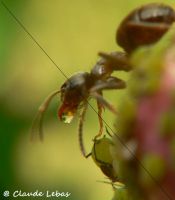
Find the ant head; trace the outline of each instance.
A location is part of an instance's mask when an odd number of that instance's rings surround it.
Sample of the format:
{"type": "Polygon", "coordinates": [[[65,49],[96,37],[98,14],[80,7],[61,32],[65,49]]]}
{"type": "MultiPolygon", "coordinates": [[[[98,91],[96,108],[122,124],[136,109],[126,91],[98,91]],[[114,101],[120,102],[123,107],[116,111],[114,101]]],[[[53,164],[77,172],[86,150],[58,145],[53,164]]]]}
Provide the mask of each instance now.
{"type": "Polygon", "coordinates": [[[121,23],[117,31],[116,38],[117,43],[128,53],[130,53],[138,47],[145,45],[149,45],[154,43],[158,41],[167,31],[175,20],[175,13],[173,9],[169,6],[162,4],[153,3],[141,7],[136,9],[129,14],[121,23]]]}
{"type": "Polygon", "coordinates": [[[79,106],[83,100],[85,100],[88,94],[87,85],[87,79],[89,76],[90,75],[86,72],[79,72],[81,73],[77,73],[69,78],[61,87],[61,98],[62,104],[60,108],[59,109],[58,113],[60,120],[65,122],[66,123],[70,123],[74,116],[79,106]]]}

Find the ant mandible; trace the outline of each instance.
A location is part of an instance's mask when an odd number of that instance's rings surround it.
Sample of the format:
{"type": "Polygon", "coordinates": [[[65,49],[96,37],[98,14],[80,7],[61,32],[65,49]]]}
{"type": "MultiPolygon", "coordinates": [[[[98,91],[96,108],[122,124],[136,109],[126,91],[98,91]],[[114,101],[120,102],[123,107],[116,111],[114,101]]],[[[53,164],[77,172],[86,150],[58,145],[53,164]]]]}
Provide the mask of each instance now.
{"type": "Polygon", "coordinates": [[[66,123],[70,123],[77,110],[81,109],[79,124],[79,141],[82,154],[86,157],[86,155],[82,140],[82,135],[83,123],[88,105],[88,99],[91,97],[96,99],[98,110],[98,116],[100,127],[99,133],[95,137],[95,139],[102,135],[103,130],[102,109],[105,107],[115,114],[117,113],[115,109],[103,96],[103,90],[112,89],[123,89],[126,87],[126,83],[122,80],[116,77],[111,76],[112,72],[121,70],[127,72],[133,69],[132,68],[129,63],[129,58],[132,52],[137,48],[141,46],[154,44],[156,42],[165,34],[175,20],[175,12],[170,6],[155,3],[142,6],[132,11],[120,24],[116,34],[116,41],[124,50],[124,52],[113,52],[109,54],[105,53],[99,53],[100,59],[95,65],[90,72],[81,72],[73,75],[61,86],[60,90],[56,91],[49,95],[39,108],[33,124],[33,131],[36,126],[39,127],[39,131],[40,139],[43,139],[42,123],[44,114],[53,97],[60,93],[62,103],[58,111],[59,118],[66,123]]]}

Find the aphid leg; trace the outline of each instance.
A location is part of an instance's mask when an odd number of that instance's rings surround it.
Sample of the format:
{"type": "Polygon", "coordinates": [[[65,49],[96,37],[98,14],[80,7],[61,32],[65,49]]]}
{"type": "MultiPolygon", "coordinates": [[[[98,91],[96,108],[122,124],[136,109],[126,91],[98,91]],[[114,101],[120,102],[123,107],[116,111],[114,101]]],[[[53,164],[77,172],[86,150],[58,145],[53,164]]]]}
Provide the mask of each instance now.
{"type": "Polygon", "coordinates": [[[126,189],[126,187],[122,182],[118,182],[117,180],[117,182],[113,181],[108,180],[110,181],[100,181],[98,180],[97,182],[108,184],[110,184],[112,186],[113,190],[117,190],[126,189]]]}
{"type": "Polygon", "coordinates": [[[95,140],[102,135],[103,131],[103,125],[102,112],[103,107],[99,101],[97,100],[98,114],[98,118],[100,127],[99,132],[95,137],[94,140],[95,140]]]}
{"type": "Polygon", "coordinates": [[[84,120],[88,105],[87,102],[84,102],[83,109],[82,107],[82,112],[80,113],[79,126],[78,132],[79,134],[79,141],[80,149],[83,155],[83,156],[87,158],[89,156],[87,155],[86,154],[86,153],[83,141],[83,124],[84,120]]]}
{"type": "Polygon", "coordinates": [[[87,158],[93,154],[91,153],[90,153],[85,156],[87,158]]]}
{"type": "Polygon", "coordinates": [[[39,133],[39,137],[42,142],[43,138],[43,121],[44,115],[50,103],[53,98],[54,97],[59,93],[61,92],[57,90],[57,91],[52,92],[43,102],[38,109],[38,111],[33,121],[31,131],[31,140],[33,140],[36,133],[36,132],[39,133]]]}
{"type": "Polygon", "coordinates": [[[111,185],[114,192],[116,190],[115,183],[116,182],[111,181],[111,185]]]}
{"type": "Polygon", "coordinates": [[[105,127],[107,134],[111,137],[113,137],[111,133],[109,131],[107,127],[105,127]]]}

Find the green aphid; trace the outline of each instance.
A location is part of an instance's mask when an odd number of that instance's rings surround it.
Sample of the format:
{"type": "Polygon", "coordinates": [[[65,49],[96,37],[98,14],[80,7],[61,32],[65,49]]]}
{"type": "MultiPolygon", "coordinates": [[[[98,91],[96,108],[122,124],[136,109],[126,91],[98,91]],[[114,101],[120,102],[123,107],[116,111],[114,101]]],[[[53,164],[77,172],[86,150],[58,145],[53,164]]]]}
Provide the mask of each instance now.
{"type": "Polygon", "coordinates": [[[110,182],[102,181],[101,182],[107,183],[112,184],[113,188],[116,189],[122,189],[126,186],[124,184],[118,181],[118,178],[115,170],[113,166],[113,159],[110,150],[111,146],[113,145],[111,139],[110,139],[105,136],[102,138],[94,141],[94,144],[91,152],[87,157],[91,155],[91,156],[93,160],[96,164],[101,170],[111,181],[111,183],[110,182]]]}

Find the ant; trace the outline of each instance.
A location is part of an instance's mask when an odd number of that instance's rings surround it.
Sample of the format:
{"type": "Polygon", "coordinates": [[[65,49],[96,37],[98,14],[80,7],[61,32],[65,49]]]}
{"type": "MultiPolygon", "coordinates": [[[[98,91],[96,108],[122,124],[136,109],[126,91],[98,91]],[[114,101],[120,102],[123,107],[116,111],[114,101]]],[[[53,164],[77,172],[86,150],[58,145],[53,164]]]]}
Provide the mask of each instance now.
{"type": "Polygon", "coordinates": [[[73,75],[61,86],[60,90],[55,91],[49,95],[39,108],[36,118],[34,119],[33,132],[36,125],[39,130],[40,139],[43,139],[42,125],[44,114],[53,97],[60,93],[62,103],[58,111],[59,118],[66,123],[70,123],[76,113],[79,109],[81,110],[79,124],[79,141],[82,154],[86,157],[86,155],[82,140],[83,128],[83,123],[88,105],[89,98],[93,98],[97,100],[98,114],[98,118],[100,126],[99,133],[95,136],[95,140],[102,135],[103,130],[102,109],[105,107],[115,114],[117,114],[116,110],[103,96],[103,90],[120,89],[126,88],[126,84],[125,81],[111,75],[115,71],[119,71],[121,70],[127,72],[133,69],[130,64],[129,59],[134,50],[145,45],[151,45],[158,41],[168,30],[175,21],[175,12],[171,7],[163,4],[154,3],[145,5],[134,10],[122,21],[116,33],[116,41],[124,50],[124,52],[113,52],[109,54],[101,52],[99,53],[100,59],[95,65],[90,72],[81,72],[73,75]]]}

